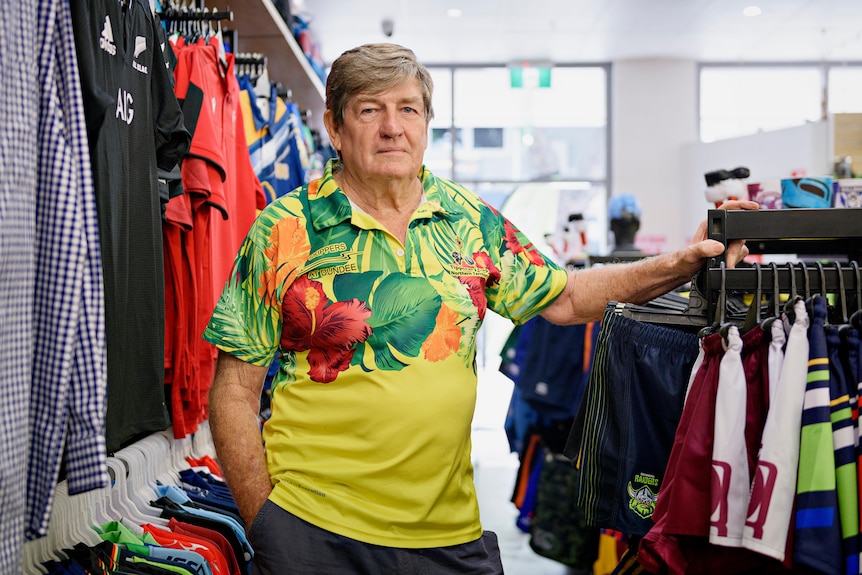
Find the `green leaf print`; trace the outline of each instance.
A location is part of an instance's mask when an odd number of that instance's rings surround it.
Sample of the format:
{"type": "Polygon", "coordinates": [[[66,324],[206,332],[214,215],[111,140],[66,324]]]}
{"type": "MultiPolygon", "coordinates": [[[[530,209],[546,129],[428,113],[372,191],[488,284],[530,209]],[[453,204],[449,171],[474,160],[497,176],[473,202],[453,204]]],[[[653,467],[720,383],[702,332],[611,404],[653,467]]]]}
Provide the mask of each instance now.
{"type": "Polygon", "coordinates": [[[350,299],[355,298],[363,302],[369,302],[371,292],[374,285],[382,274],[382,271],[372,271],[359,274],[346,274],[338,275],[333,279],[332,288],[336,300],[343,301],[350,299]]]}
{"type": "MultiPolygon", "coordinates": [[[[418,357],[422,344],[433,331],[441,303],[440,297],[424,278],[414,278],[401,274],[390,274],[381,281],[371,294],[369,303],[372,313],[369,323],[372,328],[372,334],[364,344],[372,347],[376,369],[401,370],[406,364],[395,356],[392,349],[396,350],[400,355],[409,358],[418,357]]],[[[354,357],[358,359],[364,356],[363,350],[358,348],[354,357]]]]}
{"type": "Polygon", "coordinates": [[[493,213],[490,209],[485,208],[481,210],[480,227],[487,246],[498,246],[502,247],[504,243],[504,228],[499,222],[500,216],[493,213]]]}

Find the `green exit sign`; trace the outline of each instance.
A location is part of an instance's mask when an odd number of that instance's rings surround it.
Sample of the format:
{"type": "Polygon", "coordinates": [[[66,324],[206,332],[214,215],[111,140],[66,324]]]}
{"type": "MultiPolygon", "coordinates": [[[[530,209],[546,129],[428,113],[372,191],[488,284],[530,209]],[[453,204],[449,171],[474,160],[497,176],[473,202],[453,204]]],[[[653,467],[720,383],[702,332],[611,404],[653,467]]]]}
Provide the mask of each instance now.
{"type": "Polygon", "coordinates": [[[542,88],[549,88],[551,85],[551,67],[537,66],[515,66],[510,68],[510,86],[513,88],[535,87],[542,88]]]}

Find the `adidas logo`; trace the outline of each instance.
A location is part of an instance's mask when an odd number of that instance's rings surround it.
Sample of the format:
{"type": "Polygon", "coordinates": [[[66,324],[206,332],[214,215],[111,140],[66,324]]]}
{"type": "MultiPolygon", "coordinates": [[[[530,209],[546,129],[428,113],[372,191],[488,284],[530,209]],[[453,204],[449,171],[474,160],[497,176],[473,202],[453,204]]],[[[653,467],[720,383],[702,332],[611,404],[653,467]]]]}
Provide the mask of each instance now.
{"type": "MultiPolygon", "coordinates": [[[[147,42],[146,37],[142,36],[136,36],[135,40],[134,51],[134,58],[137,59],[147,48],[147,42]]],[[[148,70],[147,66],[143,65],[136,61],[133,61],[132,64],[133,68],[144,74],[148,74],[148,70]]]]}
{"type": "Polygon", "coordinates": [[[112,56],[116,55],[117,49],[114,40],[110,18],[106,14],[105,22],[99,41],[100,48],[112,56]]]}

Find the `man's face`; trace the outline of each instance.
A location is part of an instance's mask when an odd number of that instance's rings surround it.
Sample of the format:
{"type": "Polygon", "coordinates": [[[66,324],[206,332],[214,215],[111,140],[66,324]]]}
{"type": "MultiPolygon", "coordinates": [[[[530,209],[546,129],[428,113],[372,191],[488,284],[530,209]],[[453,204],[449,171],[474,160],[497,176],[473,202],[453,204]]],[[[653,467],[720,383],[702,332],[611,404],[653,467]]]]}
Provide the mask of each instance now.
{"type": "Polygon", "coordinates": [[[345,171],[362,180],[391,180],[416,178],[421,167],[427,143],[428,123],[419,82],[415,80],[380,94],[359,94],[350,99],[344,113],[344,123],[339,127],[334,127],[330,118],[326,118],[332,144],[340,153],[345,171]]]}

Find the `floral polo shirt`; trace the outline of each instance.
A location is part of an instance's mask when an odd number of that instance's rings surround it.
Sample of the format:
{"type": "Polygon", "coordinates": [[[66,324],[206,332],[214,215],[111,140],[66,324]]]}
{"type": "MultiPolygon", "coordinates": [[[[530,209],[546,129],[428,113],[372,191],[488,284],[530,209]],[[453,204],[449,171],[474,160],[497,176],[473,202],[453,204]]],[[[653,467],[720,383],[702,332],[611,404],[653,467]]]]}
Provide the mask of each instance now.
{"type": "Polygon", "coordinates": [[[511,223],[474,193],[423,168],[420,175],[426,197],[412,215],[404,246],[366,213],[355,209],[332,177],[334,159],[327,164],[322,177],[274,201],[262,211],[239,250],[233,270],[203,336],[207,341],[249,363],[266,367],[280,351],[280,368],[272,384],[271,415],[262,429],[269,470],[274,486],[270,499],[293,514],[324,529],[372,544],[416,548],[454,545],[478,539],[482,533],[471,465],[471,425],[476,399],[476,334],[488,309],[520,323],[539,313],[563,291],[567,272],[537,251],[511,223]]]}

